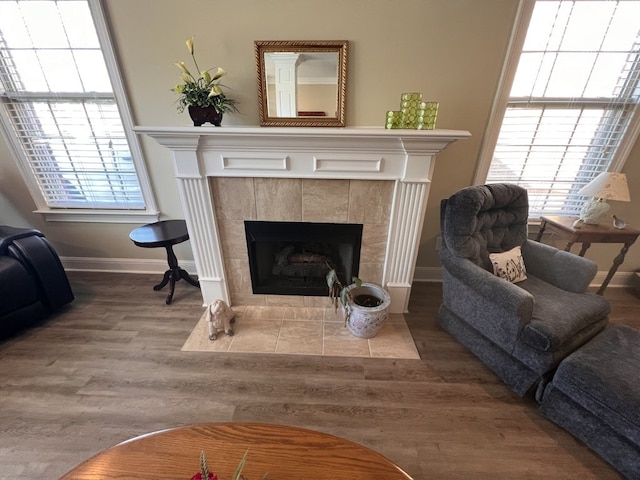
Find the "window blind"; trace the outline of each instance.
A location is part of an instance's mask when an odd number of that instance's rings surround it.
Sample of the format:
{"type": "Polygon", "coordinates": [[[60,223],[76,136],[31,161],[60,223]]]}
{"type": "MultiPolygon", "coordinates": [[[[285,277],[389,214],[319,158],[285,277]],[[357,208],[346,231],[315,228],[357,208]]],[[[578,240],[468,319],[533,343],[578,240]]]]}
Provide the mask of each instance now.
{"type": "Polygon", "coordinates": [[[535,4],[487,177],[487,183],[506,182],[519,184],[529,190],[530,216],[553,215],[576,215],[585,199],[575,193],[598,174],[608,169],[637,109],[640,91],[640,1],[539,0],[535,4]]]}
{"type": "Polygon", "coordinates": [[[48,208],[115,209],[145,209],[145,204],[134,164],[89,8],[86,0],[40,0],[18,1],[0,0],[0,101],[10,122],[9,129],[14,135],[48,208]]]}

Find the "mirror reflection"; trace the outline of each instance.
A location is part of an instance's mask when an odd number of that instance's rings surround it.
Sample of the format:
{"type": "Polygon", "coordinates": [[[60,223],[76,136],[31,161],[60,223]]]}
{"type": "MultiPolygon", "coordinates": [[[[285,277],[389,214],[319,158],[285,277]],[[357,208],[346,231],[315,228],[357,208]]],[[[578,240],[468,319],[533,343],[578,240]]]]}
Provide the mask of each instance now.
{"type": "Polygon", "coordinates": [[[300,42],[274,42],[255,42],[259,92],[261,125],[300,126],[344,126],[344,105],[346,86],[346,41],[300,42]]]}
{"type": "Polygon", "coordinates": [[[294,117],[303,116],[336,117],[338,77],[338,54],[333,52],[304,52],[300,53],[292,52],[265,53],[265,66],[267,89],[267,105],[268,115],[272,117],[294,117]]]}

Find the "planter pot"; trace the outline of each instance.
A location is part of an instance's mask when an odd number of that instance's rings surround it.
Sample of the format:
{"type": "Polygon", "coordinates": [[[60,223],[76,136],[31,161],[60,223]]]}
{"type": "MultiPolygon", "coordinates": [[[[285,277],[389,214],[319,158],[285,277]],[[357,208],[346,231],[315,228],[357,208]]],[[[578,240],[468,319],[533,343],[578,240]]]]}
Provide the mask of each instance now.
{"type": "Polygon", "coordinates": [[[347,327],[352,334],[360,338],[371,338],[375,336],[385,323],[389,315],[390,299],[388,292],[378,285],[370,283],[362,283],[361,286],[351,285],[347,287],[350,292],[353,299],[355,300],[359,297],[366,296],[375,297],[382,302],[376,306],[364,306],[360,305],[354,301],[349,301],[347,306],[348,314],[347,327]]]}
{"type": "Polygon", "coordinates": [[[189,114],[194,123],[194,126],[200,126],[207,122],[209,122],[215,126],[220,127],[223,117],[223,112],[218,112],[214,106],[202,107],[194,105],[189,105],[188,110],[189,114]]]}

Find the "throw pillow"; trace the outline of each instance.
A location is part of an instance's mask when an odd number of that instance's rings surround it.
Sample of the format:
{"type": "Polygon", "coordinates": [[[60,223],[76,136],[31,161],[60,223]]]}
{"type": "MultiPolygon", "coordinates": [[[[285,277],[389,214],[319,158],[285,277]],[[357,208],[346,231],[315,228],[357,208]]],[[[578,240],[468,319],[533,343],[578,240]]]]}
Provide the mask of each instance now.
{"type": "Polygon", "coordinates": [[[491,253],[489,257],[493,266],[494,274],[512,283],[516,283],[527,279],[525,265],[522,256],[520,246],[517,246],[508,251],[500,253],[491,253]]]}

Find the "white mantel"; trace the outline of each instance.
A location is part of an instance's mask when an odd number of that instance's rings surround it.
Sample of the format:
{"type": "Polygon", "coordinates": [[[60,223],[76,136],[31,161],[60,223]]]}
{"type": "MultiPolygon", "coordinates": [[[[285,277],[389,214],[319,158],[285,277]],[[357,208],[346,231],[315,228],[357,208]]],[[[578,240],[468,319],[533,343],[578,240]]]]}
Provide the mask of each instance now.
{"type": "Polygon", "coordinates": [[[136,127],[135,132],[149,136],[170,150],[174,159],[175,174],[192,246],[204,304],[220,298],[230,303],[230,299],[213,203],[208,177],[247,177],[390,180],[395,182],[382,285],[391,293],[393,313],[401,313],[407,310],[431,179],[436,155],[454,141],[470,137],[470,132],[455,130],[415,130],[360,127],[338,128],[252,127],[203,127],[136,127]]]}

